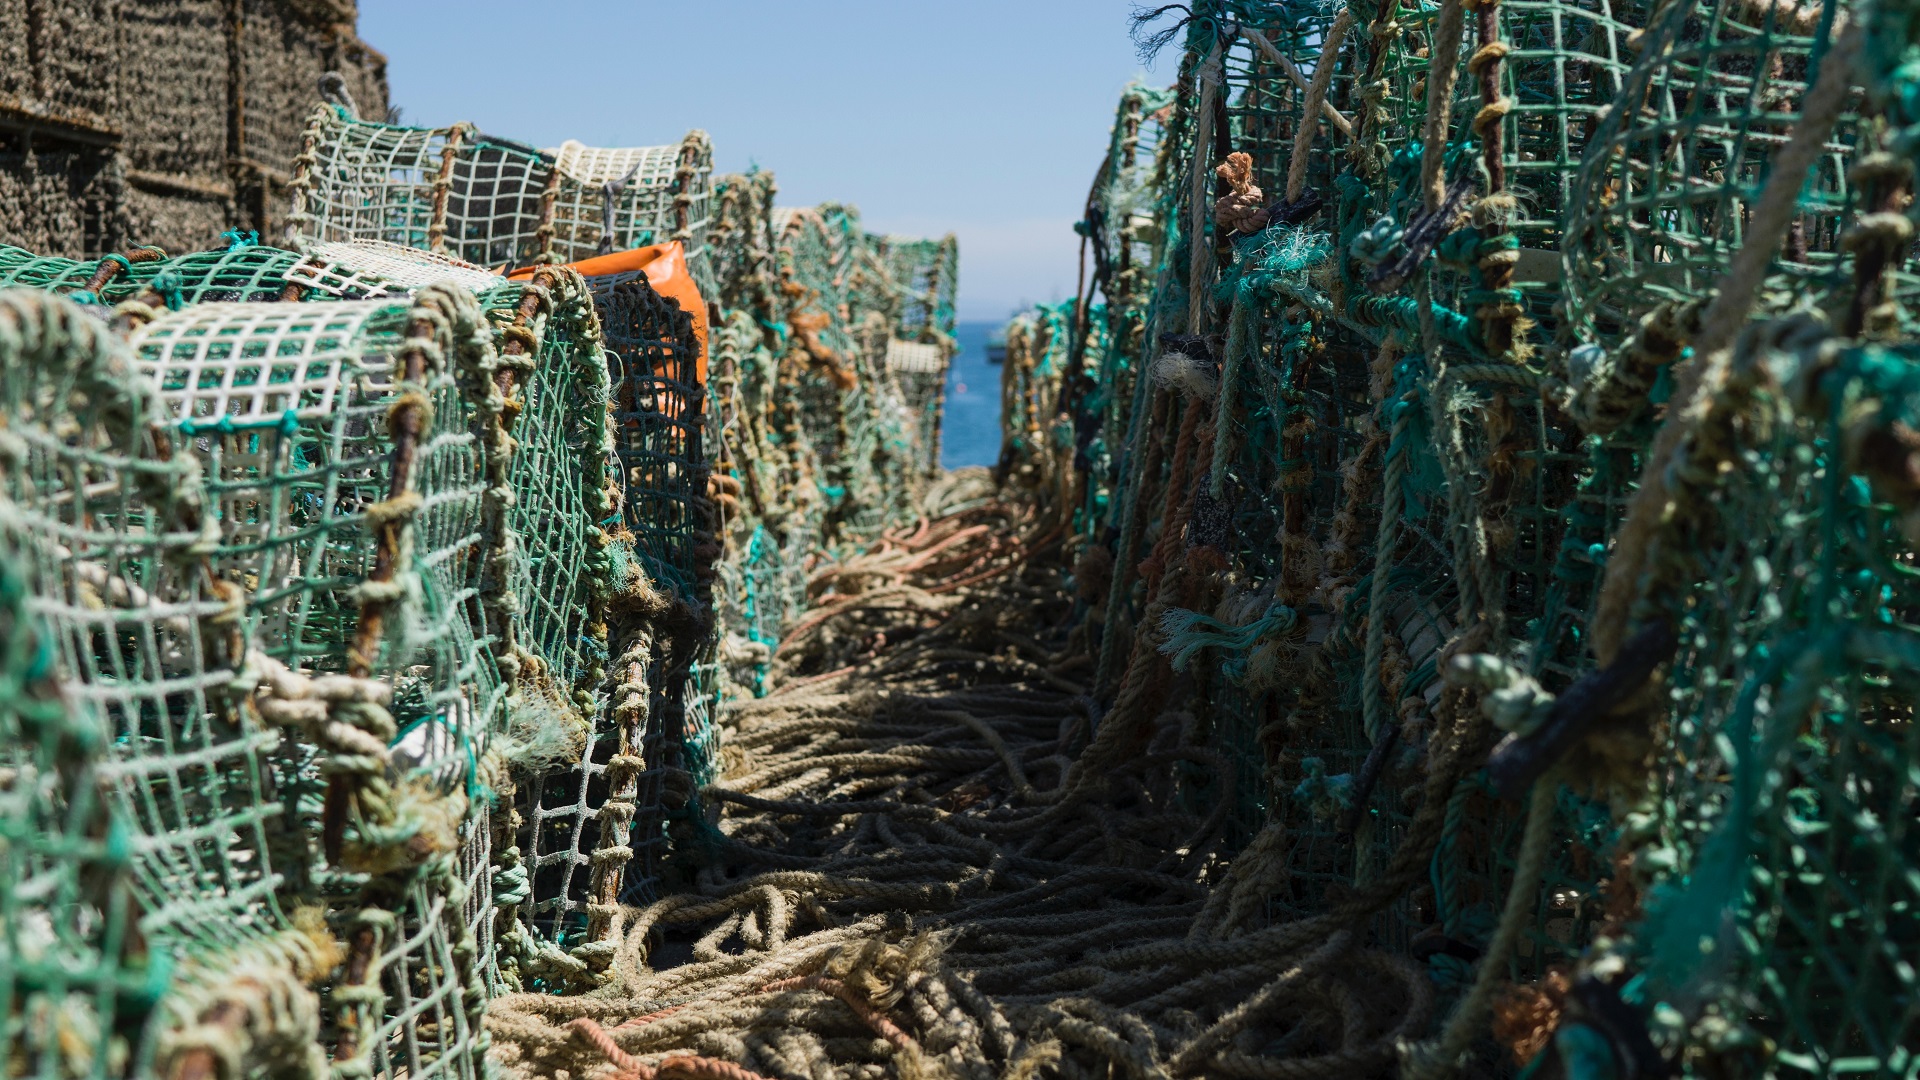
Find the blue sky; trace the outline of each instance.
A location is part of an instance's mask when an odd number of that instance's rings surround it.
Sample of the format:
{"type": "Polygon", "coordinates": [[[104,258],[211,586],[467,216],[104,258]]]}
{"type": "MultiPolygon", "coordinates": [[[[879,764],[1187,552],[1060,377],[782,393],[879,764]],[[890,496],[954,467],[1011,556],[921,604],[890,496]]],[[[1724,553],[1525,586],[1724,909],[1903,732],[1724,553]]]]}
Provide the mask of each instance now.
{"type": "Polygon", "coordinates": [[[499,136],[552,146],[570,137],[593,146],[675,143],[689,128],[702,127],[713,137],[717,170],[736,172],[755,162],[775,172],[783,205],[853,202],[871,231],[959,235],[962,254],[960,313],[964,319],[1001,319],[1020,303],[1069,298],[1075,288],[1078,242],[1071,230],[1103,152],[1117,95],[1133,76],[1171,80],[1171,52],[1152,74],[1141,66],[1128,35],[1128,0],[680,0],[501,2],[489,0],[360,0],[360,36],[388,56],[392,96],[408,123],[437,126],[466,119],[499,136]]]}

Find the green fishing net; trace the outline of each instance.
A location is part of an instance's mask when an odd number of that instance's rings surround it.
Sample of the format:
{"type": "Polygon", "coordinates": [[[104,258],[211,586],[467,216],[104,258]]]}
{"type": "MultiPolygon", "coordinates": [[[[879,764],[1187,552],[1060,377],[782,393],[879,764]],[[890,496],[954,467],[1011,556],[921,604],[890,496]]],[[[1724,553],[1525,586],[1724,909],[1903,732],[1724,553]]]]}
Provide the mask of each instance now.
{"type": "Polygon", "coordinates": [[[151,247],[94,262],[35,255],[22,249],[0,246],[0,285],[34,288],[61,293],[82,302],[95,301],[112,305],[154,287],[173,305],[206,301],[252,301],[280,299],[287,282],[286,276],[299,257],[294,253],[238,240],[228,248],[173,257],[151,247]],[[103,273],[106,279],[94,290],[86,287],[103,273]]]}
{"type": "Polygon", "coordinates": [[[367,124],[332,106],[315,114],[296,173],[292,252],[232,233],[218,249],[175,257],[149,247],[82,262],[0,247],[1,362],[8,404],[0,449],[0,616],[9,623],[11,696],[0,803],[0,855],[31,888],[10,897],[0,961],[14,1060],[36,1075],[99,1075],[149,1068],[238,1075],[485,1076],[484,1003],[504,990],[584,990],[609,960],[616,907],[685,886],[675,859],[701,859],[711,832],[697,792],[717,771],[716,716],[729,696],[762,691],[775,648],[804,608],[806,573],[824,535],[847,547],[903,521],[937,452],[940,386],[953,349],[954,242],[869,237],[845,207],[806,212],[811,238],[777,228],[770,175],[723,178],[710,205],[705,135],[665,148],[540,151],[474,131],[367,124]],[[679,240],[713,317],[704,383],[690,316],[635,272],[590,279],[551,265],[509,282],[503,269],[679,240]],[[829,491],[817,445],[830,447],[844,482],[829,491]]]}
{"type": "MultiPolygon", "coordinates": [[[[1573,182],[1580,197],[1567,201],[1566,229],[1567,310],[1577,339],[1615,348],[1627,338],[1651,301],[1682,303],[1707,294],[1744,237],[1744,226],[1771,160],[1787,140],[1814,75],[1823,10],[1789,5],[1675,3],[1657,9],[1635,36],[1640,57],[1591,124],[1591,146],[1573,182]]],[[[1859,117],[1850,113],[1833,130],[1806,181],[1783,254],[1772,266],[1779,277],[1762,302],[1775,309],[1793,302],[1797,282],[1839,284],[1835,258],[1858,180],[1847,175],[1863,130],[1859,117]]]]}
{"type": "Polygon", "coordinates": [[[1686,477],[1688,493],[1711,496],[1713,507],[1681,511],[1660,536],[1654,582],[1635,613],[1642,619],[1671,618],[1680,644],[1666,689],[1670,718],[1658,735],[1657,762],[1620,839],[1633,885],[1642,890],[1644,918],[1596,948],[1595,965],[1623,962],[1635,976],[1628,996],[1648,1007],[1655,1030],[1691,1070],[1733,1069],[1751,1075],[1903,1075],[1912,1070],[1920,889],[1912,868],[1920,861],[1912,764],[1920,750],[1911,716],[1920,663],[1911,517],[1901,518],[1908,495],[1875,466],[1873,441],[1920,417],[1920,371],[1910,347],[1848,343],[1803,317],[1776,323],[1742,344],[1691,455],[1697,463],[1732,457],[1748,464],[1720,478],[1686,477]]]}
{"type": "MultiPolygon", "coordinates": [[[[0,564],[0,640],[6,643],[0,664],[0,735],[4,736],[6,783],[0,787],[0,858],[9,884],[0,900],[0,991],[10,1072],[23,1077],[123,1074],[145,1049],[137,1037],[170,981],[170,956],[150,953],[141,933],[130,885],[134,837],[114,802],[104,796],[108,738],[96,714],[73,707],[56,681],[52,643],[28,606],[27,582],[9,558],[0,564]]],[[[27,329],[0,314],[0,333],[27,329]]]]}
{"type": "Polygon", "coordinates": [[[323,1047],[380,1075],[480,1075],[486,1040],[477,1016],[498,984],[516,985],[546,957],[521,925],[542,931],[565,917],[564,885],[541,908],[521,867],[511,808],[494,803],[515,781],[576,769],[587,720],[603,703],[607,606],[626,578],[604,522],[618,511],[610,482],[606,368],[591,300],[577,275],[496,287],[486,303],[447,285],[362,302],[188,304],[135,328],[126,346],[78,307],[21,290],[7,294],[11,453],[0,517],[49,638],[60,689],[114,735],[107,758],[139,842],[129,870],[143,939],[180,972],[143,1047],[167,1060],[232,1053],[308,1066],[323,1047]],[[330,985],[324,1007],[305,984],[330,985]]]}
{"type": "MultiPolygon", "coordinates": [[[[1225,806],[1229,843],[1279,851],[1268,916],[1280,923],[1341,905],[1417,844],[1432,844],[1424,878],[1364,918],[1368,936],[1423,963],[1447,1005],[1434,1029],[1469,1074],[1646,1075],[1656,1057],[1687,1075],[1906,1075],[1915,1013],[1911,973],[1893,959],[1911,933],[1909,791],[1891,773],[1912,749],[1904,708],[1913,538],[1900,532],[1907,444],[1887,442],[1911,390],[1904,345],[1909,268],[1899,184],[1869,103],[1904,101],[1892,85],[1848,94],[1818,148],[1751,309],[1797,316],[1739,336],[1727,380],[1665,474],[1680,487],[1647,558],[1629,628],[1670,625],[1680,644],[1648,686],[1569,744],[1543,735],[1626,675],[1595,658],[1602,583],[1668,404],[1714,291],[1748,237],[1771,163],[1796,133],[1815,71],[1857,13],[1769,4],[1393,3],[1336,7],[1250,2],[1194,6],[1175,88],[1124,94],[1080,229],[1091,259],[1084,301],[1023,316],[1008,332],[1003,467],[1075,506],[1075,611],[1106,695],[1145,646],[1165,658],[1176,712],[1222,759],[1184,778],[1196,806],[1225,806]],[[1423,794],[1432,739],[1453,717],[1487,715],[1471,769],[1436,807],[1423,794]],[[1199,568],[1170,604],[1148,590],[1171,558],[1199,568]],[[1314,84],[1326,89],[1303,161],[1293,153],[1314,84]],[[1070,476],[1047,447],[1071,425],[1070,476]],[[1526,845],[1528,782],[1545,845],[1526,845]],[[1243,173],[1213,175],[1231,151],[1250,155],[1243,173]],[[1451,116],[1433,123],[1439,84],[1451,116]]],[[[1408,1050],[1408,1070],[1431,1076],[1437,1044],[1408,1050]]],[[[1887,56],[1907,30],[1889,16],[1887,56]]]]}

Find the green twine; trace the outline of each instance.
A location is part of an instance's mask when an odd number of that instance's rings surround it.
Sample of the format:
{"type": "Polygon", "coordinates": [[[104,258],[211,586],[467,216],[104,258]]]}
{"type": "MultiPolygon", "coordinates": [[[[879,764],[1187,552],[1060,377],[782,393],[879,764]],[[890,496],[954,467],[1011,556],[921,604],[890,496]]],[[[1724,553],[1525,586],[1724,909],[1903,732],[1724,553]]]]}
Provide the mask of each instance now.
{"type": "Polygon", "coordinates": [[[177,421],[178,430],[184,435],[190,437],[203,434],[233,434],[241,431],[274,429],[284,436],[290,436],[298,431],[300,424],[299,411],[289,408],[276,417],[240,418],[230,414],[224,414],[215,419],[187,417],[177,421]]]}
{"type": "MultiPolygon", "coordinates": [[[[1361,296],[1350,300],[1349,317],[1362,326],[1392,329],[1411,334],[1420,333],[1420,304],[1415,298],[1404,296],[1361,296]]],[[[1477,358],[1484,358],[1486,354],[1479,326],[1472,319],[1430,300],[1428,306],[1441,339],[1477,358]]]]}
{"type": "Polygon", "coordinates": [[[1318,757],[1301,758],[1300,764],[1304,777],[1293,789],[1292,796],[1295,801],[1307,806],[1316,820],[1325,821],[1338,819],[1352,807],[1354,779],[1350,774],[1329,775],[1324,761],[1318,757]]]}
{"type": "Polygon", "coordinates": [[[168,311],[179,311],[184,304],[182,276],[176,271],[167,270],[155,275],[148,286],[160,296],[168,311]]]}
{"type": "Polygon", "coordinates": [[[1194,611],[1176,608],[1168,610],[1160,617],[1159,628],[1162,639],[1159,652],[1170,657],[1174,671],[1184,671],[1202,649],[1217,648],[1230,657],[1221,664],[1221,671],[1236,683],[1245,679],[1250,654],[1266,639],[1289,632],[1297,624],[1298,616],[1294,609],[1276,603],[1260,618],[1243,626],[1236,626],[1194,611]]]}
{"type": "Polygon", "coordinates": [[[1401,247],[1406,231],[1391,216],[1379,216],[1370,226],[1359,231],[1348,244],[1349,254],[1356,260],[1370,267],[1385,261],[1401,247]]]}
{"type": "Polygon", "coordinates": [[[1478,230],[1469,227],[1457,229],[1447,235],[1436,245],[1435,256],[1440,262],[1474,268],[1482,258],[1499,252],[1519,249],[1519,238],[1511,233],[1503,233],[1491,238],[1484,237],[1478,230]]]}

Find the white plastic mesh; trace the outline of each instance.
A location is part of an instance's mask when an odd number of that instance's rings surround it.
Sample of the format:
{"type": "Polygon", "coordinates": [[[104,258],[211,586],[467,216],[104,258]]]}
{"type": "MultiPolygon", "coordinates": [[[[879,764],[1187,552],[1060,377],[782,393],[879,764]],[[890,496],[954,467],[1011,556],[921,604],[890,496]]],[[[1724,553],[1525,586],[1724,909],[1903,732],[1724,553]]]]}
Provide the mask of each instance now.
{"type": "Polygon", "coordinates": [[[349,119],[329,107],[315,113],[306,134],[312,149],[301,156],[289,232],[294,246],[310,253],[323,243],[373,239],[447,254],[489,267],[584,260],[600,253],[680,240],[686,250],[691,273],[704,290],[712,287],[706,250],[712,149],[704,132],[694,131],[676,145],[617,149],[590,148],[571,142],[549,152],[486,135],[465,124],[439,129],[407,128],[349,119]]]}
{"type": "Polygon", "coordinates": [[[504,279],[485,268],[447,255],[410,248],[376,239],[359,239],[344,241],[329,241],[310,245],[307,256],[286,272],[286,280],[340,299],[362,299],[406,294],[433,282],[450,281],[477,294],[501,285],[504,279]]]}
{"type": "Polygon", "coordinates": [[[589,147],[569,139],[558,148],[544,151],[554,158],[556,168],[580,184],[597,187],[611,180],[625,179],[627,187],[664,188],[672,182],[678,146],[660,146],[633,148],[601,148],[589,147]]]}
{"type": "Polygon", "coordinates": [[[888,344],[886,363],[889,370],[926,374],[938,373],[945,369],[946,353],[942,345],[904,341],[897,339],[891,339],[888,344]]]}
{"type": "Polygon", "coordinates": [[[553,205],[554,251],[558,261],[576,261],[606,250],[624,250],[679,238],[686,247],[690,268],[701,285],[706,288],[706,241],[712,152],[704,133],[695,131],[677,145],[630,148],[593,148],[570,140],[557,149],[545,151],[559,176],[553,205]],[[610,183],[619,187],[610,197],[606,189],[610,183]]]}

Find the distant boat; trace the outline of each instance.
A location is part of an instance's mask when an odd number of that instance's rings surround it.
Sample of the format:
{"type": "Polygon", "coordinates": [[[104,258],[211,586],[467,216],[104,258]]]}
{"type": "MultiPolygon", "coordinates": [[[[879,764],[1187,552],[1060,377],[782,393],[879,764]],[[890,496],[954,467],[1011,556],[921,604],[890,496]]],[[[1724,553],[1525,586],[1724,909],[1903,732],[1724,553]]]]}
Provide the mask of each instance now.
{"type": "Polygon", "coordinates": [[[989,335],[985,346],[987,362],[993,365],[998,365],[1005,362],[1007,350],[1007,335],[1004,327],[992,331],[989,335]]]}

